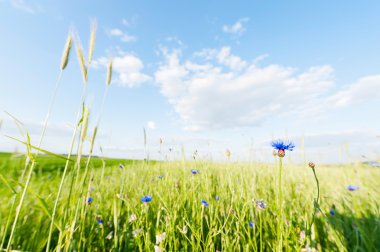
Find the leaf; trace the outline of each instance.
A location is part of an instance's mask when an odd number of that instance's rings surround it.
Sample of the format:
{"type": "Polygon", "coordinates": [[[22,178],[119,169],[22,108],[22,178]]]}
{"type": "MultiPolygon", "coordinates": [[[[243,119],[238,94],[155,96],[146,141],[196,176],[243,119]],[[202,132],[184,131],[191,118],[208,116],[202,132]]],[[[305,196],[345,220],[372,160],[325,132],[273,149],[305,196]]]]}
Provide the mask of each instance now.
{"type": "Polygon", "coordinates": [[[17,193],[16,191],[11,185],[0,172],[0,178],[9,189],[15,194],[17,193]]]}
{"type": "Polygon", "coordinates": [[[11,139],[21,143],[25,145],[30,147],[31,148],[50,155],[63,159],[73,162],[73,160],[61,155],[48,151],[44,149],[39,148],[33,145],[27,143],[23,141],[10,136],[4,135],[7,137],[11,139]]]}
{"type": "MultiPolygon", "coordinates": [[[[52,219],[52,215],[49,209],[48,205],[44,199],[38,194],[32,190],[32,189],[28,187],[27,189],[30,193],[36,197],[40,206],[44,212],[49,218],[50,220],[52,219]]],[[[54,224],[60,232],[62,231],[60,226],[55,222],[54,223],[54,224]]],[[[24,187],[24,184],[18,182],[19,185],[23,187],[24,187]]]]}

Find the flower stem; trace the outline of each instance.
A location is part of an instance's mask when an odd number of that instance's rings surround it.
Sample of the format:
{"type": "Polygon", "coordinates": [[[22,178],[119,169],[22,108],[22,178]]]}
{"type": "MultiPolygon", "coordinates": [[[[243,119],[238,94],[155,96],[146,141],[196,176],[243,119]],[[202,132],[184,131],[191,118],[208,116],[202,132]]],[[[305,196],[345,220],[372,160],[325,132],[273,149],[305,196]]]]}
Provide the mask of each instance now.
{"type": "Polygon", "coordinates": [[[317,184],[317,198],[314,199],[314,211],[312,216],[312,220],[310,224],[308,233],[311,243],[312,238],[311,237],[312,230],[312,226],[314,222],[316,213],[320,208],[319,204],[320,196],[319,181],[316,174],[315,169],[316,168],[312,168],[313,173],[317,184]]]}
{"type": "Polygon", "coordinates": [[[282,201],[282,157],[279,157],[279,165],[278,190],[279,190],[278,195],[279,195],[278,200],[278,205],[279,209],[278,216],[277,235],[278,247],[277,251],[282,251],[282,222],[283,222],[282,218],[283,216],[282,201]]]}

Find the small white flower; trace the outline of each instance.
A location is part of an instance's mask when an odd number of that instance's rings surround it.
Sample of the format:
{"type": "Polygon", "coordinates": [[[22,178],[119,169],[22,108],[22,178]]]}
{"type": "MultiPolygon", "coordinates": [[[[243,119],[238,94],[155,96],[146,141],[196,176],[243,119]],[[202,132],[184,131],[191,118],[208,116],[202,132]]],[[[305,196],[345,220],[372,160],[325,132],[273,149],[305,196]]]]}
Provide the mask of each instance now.
{"type": "Polygon", "coordinates": [[[155,245],[154,247],[154,251],[157,252],[162,252],[165,250],[159,247],[160,246],[155,245]]]}
{"type": "Polygon", "coordinates": [[[300,231],[299,237],[300,241],[303,241],[305,239],[306,233],[305,235],[305,230],[301,230],[303,231],[300,231]]]}
{"type": "Polygon", "coordinates": [[[113,231],[111,231],[106,237],[106,239],[111,240],[113,237],[113,231]]]}
{"type": "Polygon", "coordinates": [[[166,232],[164,232],[161,234],[156,235],[156,244],[160,244],[166,237],[166,232]]]}
{"type": "Polygon", "coordinates": [[[129,223],[133,222],[134,221],[138,218],[137,217],[135,214],[132,214],[129,218],[129,223]]]}
{"type": "Polygon", "coordinates": [[[188,226],[184,225],[181,232],[184,234],[188,233],[187,232],[187,227],[188,226]]]}
{"type": "Polygon", "coordinates": [[[137,237],[142,231],[142,229],[136,229],[135,231],[134,229],[132,233],[134,237],[137,237]]]}

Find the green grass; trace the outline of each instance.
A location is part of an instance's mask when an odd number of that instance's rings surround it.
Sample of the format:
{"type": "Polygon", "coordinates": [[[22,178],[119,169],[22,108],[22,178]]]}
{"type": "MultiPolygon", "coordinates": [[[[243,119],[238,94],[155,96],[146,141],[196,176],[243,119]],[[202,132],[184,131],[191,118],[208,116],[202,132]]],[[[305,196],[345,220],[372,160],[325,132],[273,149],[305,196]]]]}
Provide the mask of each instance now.
{"type": "MultiPolygon", "coordinates": [[[[158,162],[99,158],[92,155],[95,141],[112,74],[112,60],[108,66],[106,84],[102,101],[102,106],[95,125],[89,125],[90,109],[86,102],[88,73],[95,42],[95,29],[93,25],[88,62],[86,62],[80,45],[76,44],[76,50],[83,77],[83,91],[67,156],[57,155],[41,148],[61,78],[69,61],[71,49],[71,33],[69,33],[62,58],[57,82],[38,143],[32,143],[20,120],[9,114],[19,129],[21,136],[10,138],[25,145],[27,155],[0,153],[0,250],[35,251],[282,251],[301,251],[308,246],[319,251],[380,251],[380,170],[359,164],[315,167],[320,187],[320,201],[316,200],[317,189],[313,171],[306,165],[294,165],[285,158],[281,173],[276,165],[261,163],[209,163],[198,160],[193,162],[158,162]],[[349,184],[360,185],[360,190],[353,192],[346,190],[349,184]],[[257,208],[255,200],[262,200],[268,205],[265,209],[257,208]],[[154,199],[148,203],[141,203],[141,197],[151,195],[154,199]],[[190,174],[193,168],[200,169],[200,174],[190,174]],[[89,153],[83,153],[84,146],[89,147],[89,153]],[[208,201],[208,206],[202,205],[201,200],[208,201]],[[331,209],[335,209],[335,215],[328,214],[331,209]],[[118,164],[123,164],[124,168],[120,169],[118,164]],[[314,212],[320,206],[321,211],[314,212]]],[[[146,133],[144,129],[144,145],[147,158],[146,133]]]]}
{"type": "MultiPolygon", "coordinates": [[[[91,175],[85,183],[84,187],[88,193],[77,198],[68,199],[72,179],[65,181],[62,197],[57,211],[56,224],[53,234],[51,248],[57,248],[59,234],[58,226],[61,230],[62,245],[70,250],[103,251],[153,251],[156,243],[156,235],[166,232],[166,239],[157,246],[169,251],[271,251],[276,248],[277,240],[277,167],[268,164],[196,163],[171,163],[165,162],[147,163],[135,161],[106,159],[104,169],[100,159],[95,158],[92,164],[91,175]],[[263,199],[267,204],[267,210],[257,210],[253,199],[263,199]],[[151,195],[154,199],[148,204],[141,203],[141,197],[145,195],[151,195]],[[200,170],[200,174],[192,175],[190,171],[193,167],[200,170]],[[132,222],[127,221],[133,213],[138,218],[132,222]],[[209,203],[209,207],[202,207],[201,198],[209,203]],[[88,197],[94,198],[91,204],[84,203],[88,197]],[[142,230],[135,238],[132,232],[137,230],[142,230]],[[76,218],[72,234],[70,227],[76,218]],[[249,227],[249,222],[254,222],[254,228],[249,227]],[[120,163],[125,165],[124,169],[119,168],[120,163]],[[221,200],[216,200],[214,196],[219,196],[221,200]],[[98,224],[98,220],[103,220],[103,224],[98,224]],[[163,175],[162,180],[157,177],[163,175]]],[[[380,170],[358,165],[343,166],[315,167],[320,181],[322,213],[317,214],[314,227],[312,244],[324,251],[380,251],[379,188],[380,170]],[[350,192],[346,189],[348,184],[361,185],[360,191],[350,192]],[[332,205],[335,205],[336,216],[328,215],[332,205]]],[[[33,174],[29,193],[24,203],[13,239],[12,248],[28,251],[42,251],[46,245],[50,222],[49,214],[52,210],[64,163],[57,158],[40,155],[36,162],[42,167],[42,172],[33,174]]],[[[284,162],[283,173],[283,215],[282,242],[284,251],[298,251],[305,246],[306,240],[300,240],[300,231],[307,229],[313,212],[313,199],[317,193],[313,174],[310,168],[284,162]]],[[[24,158],[1,154],[1,173],[15,191],[20,191],[22,186],[16,182],[22,171],[24,158]]],[[[8,219],[13,220],[12,202],[15,196],[17,201],[20,193],[14,194],[9,187],[1,182],[0,191],[2,202],[0,209],[0,238],[5,237],[5,245],[10,231],[3,233],[8,219]]],[[[74,165],[71,165],[68,178],[71,178],[74,165]]]]}

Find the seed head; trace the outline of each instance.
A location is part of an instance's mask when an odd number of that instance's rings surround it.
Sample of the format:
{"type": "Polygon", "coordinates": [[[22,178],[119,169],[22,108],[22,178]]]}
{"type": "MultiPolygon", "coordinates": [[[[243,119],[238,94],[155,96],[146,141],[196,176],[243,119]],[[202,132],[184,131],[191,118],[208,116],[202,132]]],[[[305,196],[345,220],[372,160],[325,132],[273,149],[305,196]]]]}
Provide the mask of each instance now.
{"type": "Polygon", "coordinates": [[[315,164],[313,162],[309,162],[309,164],[308,164],[310,168],[314,169],[315,168],[315,164]]]}
{"type": "Polygon", "coordinates": [[[90,40],[89,44],[88,59],[88,64],[91,64],[95,45],[96,29],[96,21],[92,21],[91,27],[90,40]]]}
{"type": "Polygon", "coordinates": [[[109,86],[111,82],[112,76],[112,60],[109,60],[109,62],[107,66],[107,72],[106,85],[109,86]]]}
{"type": "Polygon", "coordinates": [[[71,50],[72,38],[70,33],[67,38],[67,39],[62,56],[61,61],[60,69],[63,70],[65,69],[68,63],[70,52],[71,50]]]}
{"type": "Polygon", "coordinates": [[[279,150],[278,151],[278,156],[282,158],[283,157],[285,156],[285,150],[281,149],[279,150]]]}

